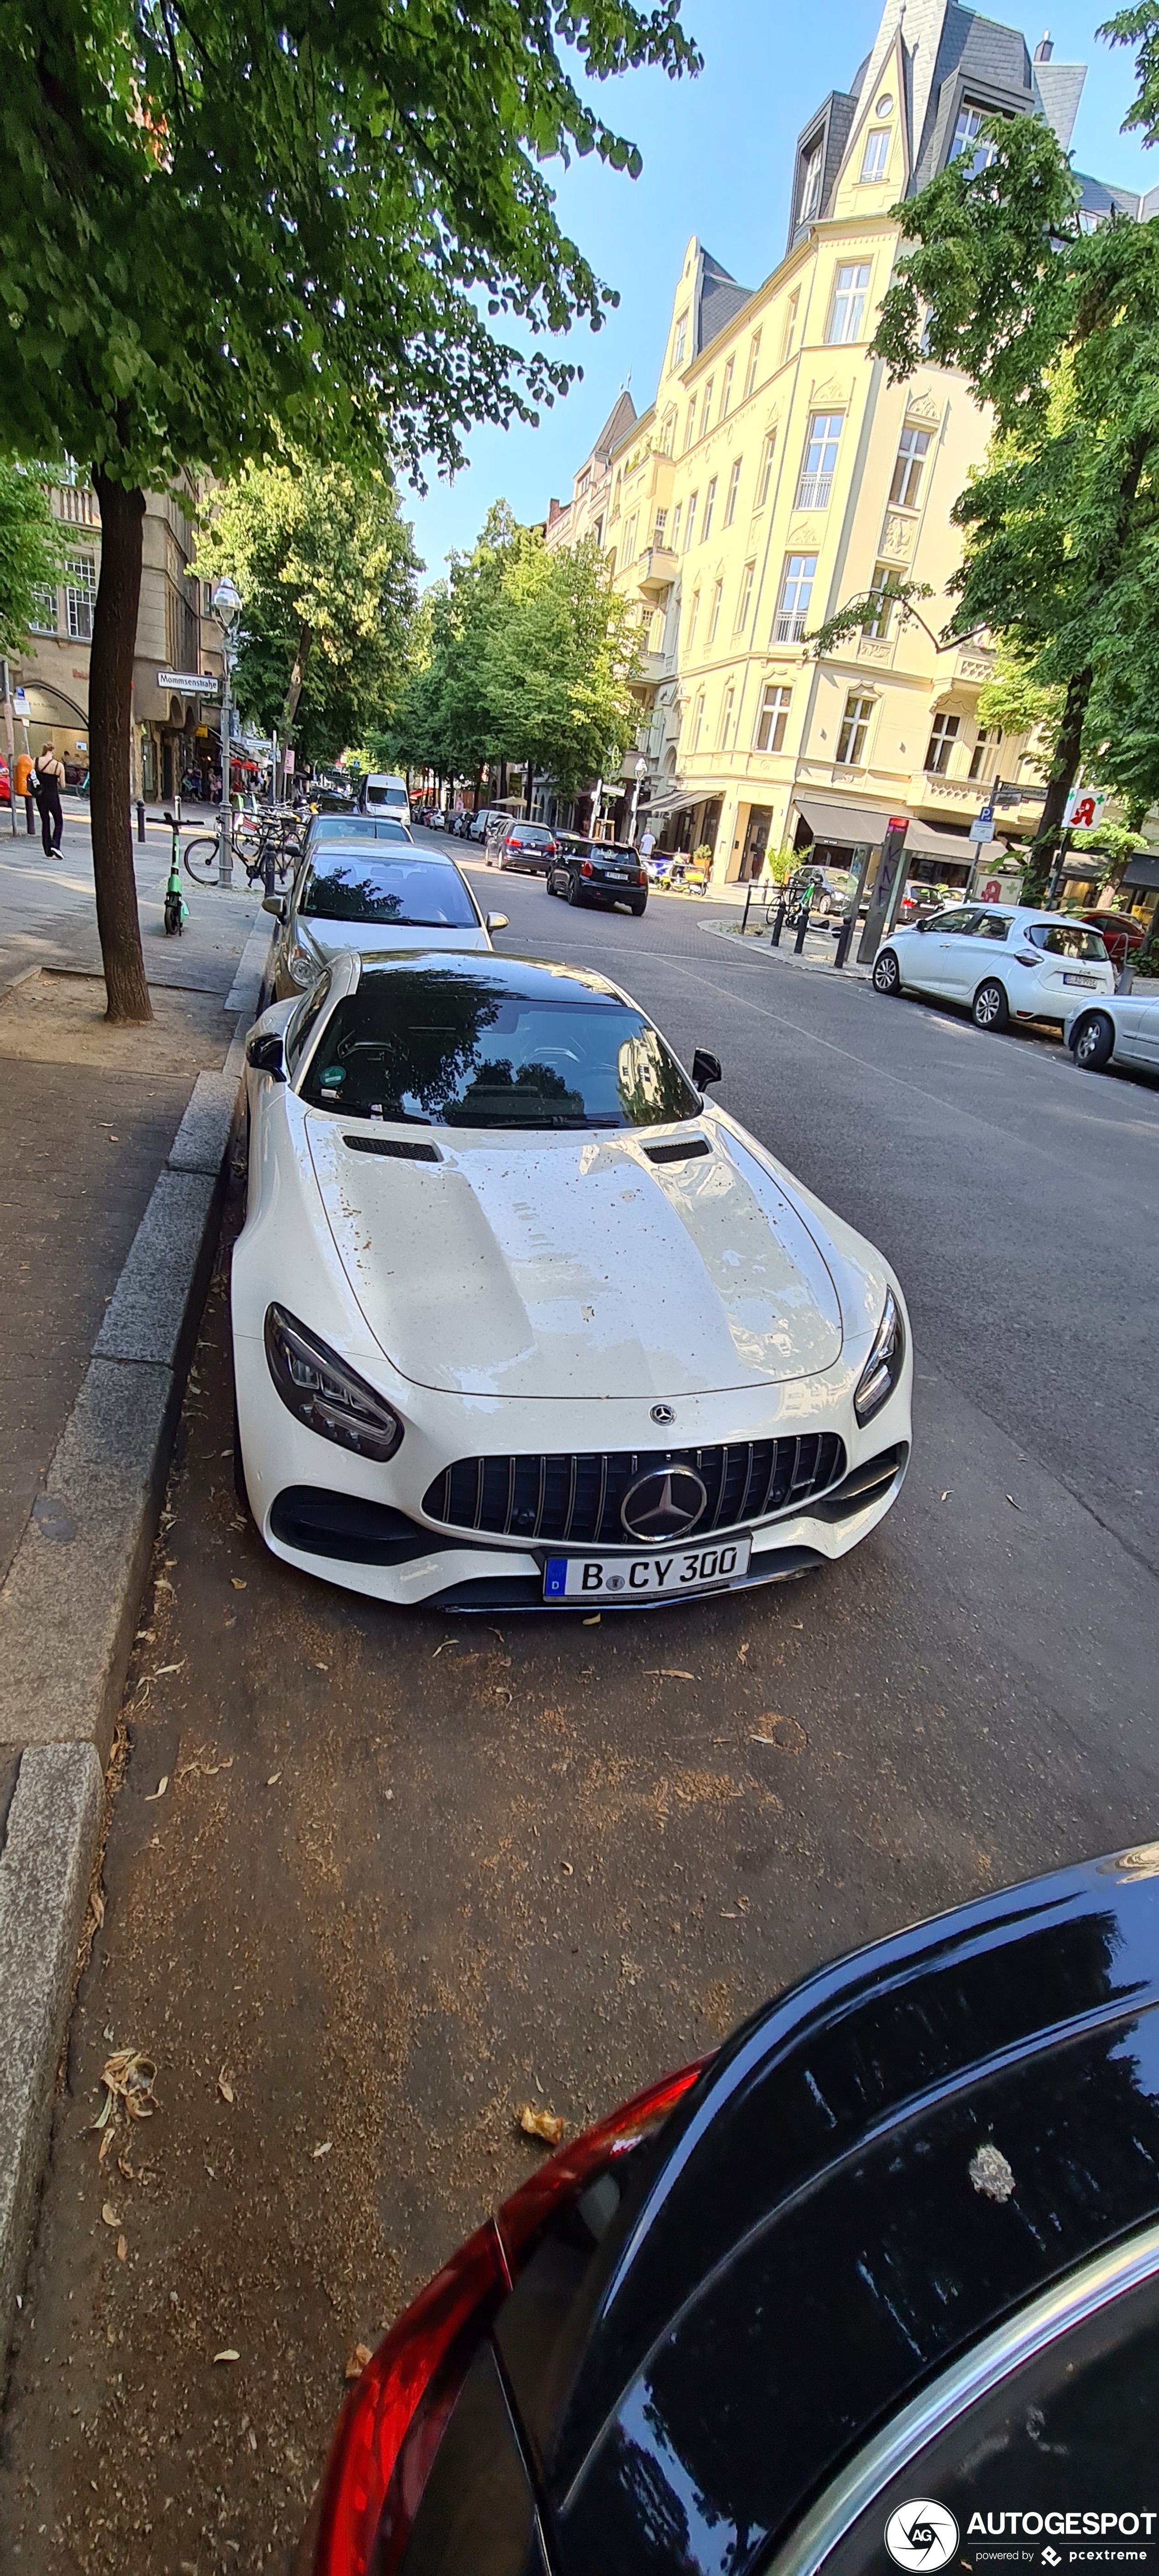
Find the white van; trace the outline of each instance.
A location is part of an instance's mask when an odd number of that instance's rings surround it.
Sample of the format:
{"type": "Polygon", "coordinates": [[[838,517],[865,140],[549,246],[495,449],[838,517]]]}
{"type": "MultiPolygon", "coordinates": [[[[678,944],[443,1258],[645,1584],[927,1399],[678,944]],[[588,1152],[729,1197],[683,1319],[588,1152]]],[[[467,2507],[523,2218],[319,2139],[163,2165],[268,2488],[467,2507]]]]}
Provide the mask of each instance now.
{"type": "Polygon", "coordinates": [[[369,814],[383,814],[409,827],[410,821],[409,797],[405,779],[401,775],[383,774],[370,774],[363,781],[360,801],[362,810],[369,814]]]}

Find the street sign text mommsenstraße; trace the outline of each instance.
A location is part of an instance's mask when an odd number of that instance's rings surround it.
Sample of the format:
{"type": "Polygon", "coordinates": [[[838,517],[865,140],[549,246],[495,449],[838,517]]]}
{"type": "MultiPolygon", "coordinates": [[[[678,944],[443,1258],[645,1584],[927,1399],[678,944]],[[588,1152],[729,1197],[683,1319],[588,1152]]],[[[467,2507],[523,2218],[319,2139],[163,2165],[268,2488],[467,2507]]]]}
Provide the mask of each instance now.
{"type": "Polygon", "coordinates": [[[219,688],[219,680],[215,675],[185,673],[164,669],[157,672],[157,684],[159,688],[175,694],[206,698],[216,698],[219,688]]]}

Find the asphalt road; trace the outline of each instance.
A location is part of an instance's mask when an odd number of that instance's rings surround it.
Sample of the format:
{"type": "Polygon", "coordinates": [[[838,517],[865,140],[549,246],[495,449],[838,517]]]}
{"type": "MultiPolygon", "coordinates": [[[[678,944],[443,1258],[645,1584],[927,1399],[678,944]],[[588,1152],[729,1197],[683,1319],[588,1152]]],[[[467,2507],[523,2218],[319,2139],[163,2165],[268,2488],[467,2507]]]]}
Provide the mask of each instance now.
{"type": "Polygon", "coordinates": [[[106,1916],[80,1990],[39,2240],[17,2347],[0,2464],[0,2563],[13,2569],[164,2576],[286,2567],[355,2341],[366,2341],[535,2154],[513,2123],[528,2099],[580,2123],[655,2071],[703,2049],[767,1993],[837,1950],[1037,1867],[1157,1833],[1155,1375],[1145,1334],[1159,1192],[1159,1090],[1076,1074],[1051,1040],[983,1038],[962,1022],[737,948],[692,901],[653,900],[643,922],[550,906],[538,881],[489,878],[513,925],[500,944],[606,967],[656,1013],[686,1058],[702,1042],[724,1059],[723,1097],[814,1187],[886,1247],[907,1288],[917,1347],[916,1456],[898,1508],[871,1541],[823,1579],[633,1620],[400,1618],[288,1572],[238,1519],[230,1482],[225,1260],[209,1302],[126,1707],[130,1747],[105,1861],[106,1916]],[[129,2044],[155,2059],[157,2110],[99,2161],[100,2066],[129,2044]]]}

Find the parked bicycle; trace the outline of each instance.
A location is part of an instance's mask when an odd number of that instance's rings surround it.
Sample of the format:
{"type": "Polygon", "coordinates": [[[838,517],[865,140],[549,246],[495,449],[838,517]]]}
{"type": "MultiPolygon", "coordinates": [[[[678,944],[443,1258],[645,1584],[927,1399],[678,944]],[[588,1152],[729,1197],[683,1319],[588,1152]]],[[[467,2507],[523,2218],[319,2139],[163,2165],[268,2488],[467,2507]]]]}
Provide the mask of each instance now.
{"type": "MultiPolygon", "coordinates": [[[[272,892],[274,881],[285,882],[301,854],[302,830],[296,813],[276,809],[259,815],[239,815],[234,818],[231,831],[231,848],[234,857],[241,863],[250,885],[262,884],[272,892]]],[[[183,855],[186,870],[196,882],[217,883],[219,862],[219,843],[217,833],[199,835],[188,844],[183,855]]]]}

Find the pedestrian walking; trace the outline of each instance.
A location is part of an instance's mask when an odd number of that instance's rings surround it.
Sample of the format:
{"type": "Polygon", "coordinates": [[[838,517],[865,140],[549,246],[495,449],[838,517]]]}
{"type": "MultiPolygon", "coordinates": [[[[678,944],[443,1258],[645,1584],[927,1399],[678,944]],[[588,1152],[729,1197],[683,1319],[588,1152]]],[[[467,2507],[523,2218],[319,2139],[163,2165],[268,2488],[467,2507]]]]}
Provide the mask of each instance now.
{"type": "Polygon", "coordinates": [[[34,800],[31,783],[34,763],[31,756],[26,750],[16,756],[14,779],[14,794],[23,798],[25,806],[27,832],[31,837],[35,830],[34,800]]]}
{"type": "Polygon", "coordinates": [[[40,812],[43,851],[46,856],[60,858],[64,819],[61,801],[61,789],[65,782],[64,766],[56,756],[53,744],[49,742],[43,746],[35,761],[32,775],[35,794],[40,812]]]}
{"type": "Polygon", "coordinates": [[[655,845],[655,837],[650,828],[646,828],[639,840],[638,849],[641,860],[647,865],[655,845]]]}

